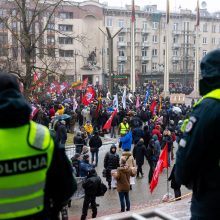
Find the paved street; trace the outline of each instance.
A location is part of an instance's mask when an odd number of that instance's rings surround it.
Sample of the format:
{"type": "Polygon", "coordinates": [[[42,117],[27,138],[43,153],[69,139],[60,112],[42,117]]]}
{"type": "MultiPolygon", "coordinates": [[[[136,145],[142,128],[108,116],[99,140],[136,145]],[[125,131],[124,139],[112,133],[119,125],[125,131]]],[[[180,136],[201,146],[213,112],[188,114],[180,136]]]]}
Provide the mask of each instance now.
{"type": "MultiPolygon", "coordinates": [[[[166,180],[167,176],[167,172],[165,169],[159,179],[158,185],[152,195],[149,191],[149,187],[148,180],[147,176],[149,169],[147,162],[144,163],[143,170],[145,175],[143,179],[137,179],[132,191],[130,193],[131,206],[131,210],[138,209],[149,206],[154,204],[158,204],[161,200],[163,196],[167,191],[167,184],[166,180]]],[[[97,198],[97,203],[101,205],[98,208],[98,216],[108,215],[120,212],[120,207],[118,195],[116,190],[108,190],[104,197],[97,198]]],[[[103,169],[103,162],[105,154],[109,151],[111,144],[109,143],[117,143],[117,139],[104,138],[103,142],[104,144],[100,150],[99,155],[99,164],[97,168],[97,171],[100,177],[103,169]]],[[[83,202],[83,198],[82,200],[73,201],[72,206],[69,211],[69,215],[70,215],[72,220],[75,219],[80,219],[81,211],[83,202]]],[[[187,189],[182,187],[182,195],[189,192],[187,189]]],[[[169,187],[169,191],[173,194],[173,190],[169,187]]],[[[92,217],[91,216],[90,210],[88,216],[88,217],[92,217]]],[[[104,183],[106,183],[104,178],[102,178],[104,183]]],[[[169,173],[171,170],[169,168],[169,173]]],[[[68,153],[71,154],[72,152],[68,153]]],[[[170,182],[169,185],[170,187],[170,182]]]]}

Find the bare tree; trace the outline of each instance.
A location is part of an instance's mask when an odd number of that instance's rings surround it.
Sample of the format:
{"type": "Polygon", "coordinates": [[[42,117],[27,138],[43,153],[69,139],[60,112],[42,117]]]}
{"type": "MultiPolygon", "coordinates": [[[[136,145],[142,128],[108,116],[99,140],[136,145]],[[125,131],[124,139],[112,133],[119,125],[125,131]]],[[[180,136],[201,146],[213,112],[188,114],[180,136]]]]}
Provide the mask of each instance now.
{"type": "MultiPolygon", "coordinates": [[[[33,73],[37,68],[47,73],[56,73],[60,61],[55,52],[58,49],[55,42],[45,42],[45,34],[49,32],[57,32],[63,35],[64,33],[58,29],[55,28],[55,17],[58,15],[64,4],[69,4],[61,0],[12,0],[1,0],[0,5],[0,30],[4,30],[0,34],[0,46],[5,54],[2,54],[5,58],[1,63],[5,64],[1,67],[8,68],[9,71],[12,71],[20,76],[24,85],[24,90],[28,94],[32,85],[33,73]],[[8,33],[7,40],[3,39],[8,33]]],[[[86,36],[73,36],[68,35],[68,37],[78,41],[83,42],[86,36]]]]}

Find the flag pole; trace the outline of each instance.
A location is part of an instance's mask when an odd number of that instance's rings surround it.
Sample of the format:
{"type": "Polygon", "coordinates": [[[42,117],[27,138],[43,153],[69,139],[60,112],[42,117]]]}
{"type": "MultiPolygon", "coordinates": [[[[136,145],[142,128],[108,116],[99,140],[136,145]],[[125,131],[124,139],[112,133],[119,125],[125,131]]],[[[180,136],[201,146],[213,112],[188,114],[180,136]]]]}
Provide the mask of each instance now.
{"type": "Polygon", "coordinates": [[[135,75],[135,4],[134,0],[132,0],[132,10],[131,27],[131,91],[134,92],[135,92],[136,88],[135,75]]]}
{"type": "Polygon", "coordinates": [[[169,25],[170,27],[169,22],[169,15],[170,17],[169,12],[170,14],[169,9],[170,11],[169,6],[169,0],[167,0],[167,4],[166,21],[166,29],[167,27],[166,36],[166,42],[165,59],[165,64],[164,81],[164,95],[165,97],[169,95],[169,25]]]}

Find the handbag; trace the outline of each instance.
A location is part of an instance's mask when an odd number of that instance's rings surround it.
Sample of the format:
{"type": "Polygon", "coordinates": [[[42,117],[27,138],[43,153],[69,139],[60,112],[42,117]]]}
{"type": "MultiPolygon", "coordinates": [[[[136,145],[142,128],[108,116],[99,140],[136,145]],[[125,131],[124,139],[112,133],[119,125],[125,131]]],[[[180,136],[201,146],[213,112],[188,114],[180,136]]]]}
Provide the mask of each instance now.
{"type": "Polygon", "coordinates": [[[102,172],[102,176],[106,178],[107,169],[106,171],[105,167],[102,172]]]}
{"type": "Polygon", "coordinates": [[[98,197],[101,196],[104,196],[105,192],[106,194],[107,188],[106,186],[102,181],[99,186],[99,190],[98,188],[96,196],[98,197]]]}

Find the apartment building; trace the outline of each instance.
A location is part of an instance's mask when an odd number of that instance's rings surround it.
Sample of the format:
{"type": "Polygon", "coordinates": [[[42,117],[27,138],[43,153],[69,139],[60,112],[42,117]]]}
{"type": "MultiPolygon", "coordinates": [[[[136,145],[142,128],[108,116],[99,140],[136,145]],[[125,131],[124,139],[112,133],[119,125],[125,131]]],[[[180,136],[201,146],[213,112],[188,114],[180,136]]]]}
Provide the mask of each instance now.
{"type": "MultiPolygon", "coordinates": [[[[100,4],[98,0],[91,0],[78,3],[70,1],[64,2],[55,12],[47,25],[47,29],[39,40],[38,45],[33,54],[33,65],[38,67],[47,66],[47,70],[51,69],[58,74],[53,74],[49,77],[51,81],[55,78],[62,80],[80,80],[88,77],[90,83],[104,84],[108,83],[109,74],[108,53],[108,42],[105,34],[107,26],[112,34],[116,33],[120,28],[123,28],[119,34],[114,38],[113,53],[113,77],[115,82],[130,83],[130,49],[131,41],[130,37],[131,31],[130,23],[131,19],[131,6],[125,6],[124,8],[110,7],[106,4],[100,4]]],[[[136,72],[137,85],[140,85],[148,80],[156,80],[162,83],[163,81],[165,59],[166,37],[167,31],[169,34],[169,64],[170,82],[180,82],[184,84],[191,84],[193,81],[193,77],[195,66],[195,47],[196,35],[195,31],[196,19],[196,13],[189,10],[180,10],[170,15],[169,27],[167,30],[166,21],[166,15],[165,11],[158,11],[156,5],[148,5],[142,8],[135,6],[135,20],[136,24],[135,33],[135,50],[136,72]]],[[[199,60],[209,51],[219,47],[220,43],[220,12],[210,14],[205,7],[200,10],[199,43],[199,60]]],[[[0,65],[4,66],[8,61],[14,68],[24,68],[24,59],[23,52],[17,40],[3,23],[0,21],[0,65]]],[[[6,1],[1,1],[0,6],[0,17],[16,14],[16,9],[9,4],[5,4],[6,1]]],[[[44,14],[36,24],[32,28],[33,33],[39,33],[45,23],[50,15],[50,11],[48,14],[44,14]]],[[[21,25],[18,21],[11,19],[11,29],[15,31],[19,34],[21,31],[21,25]]]]}

